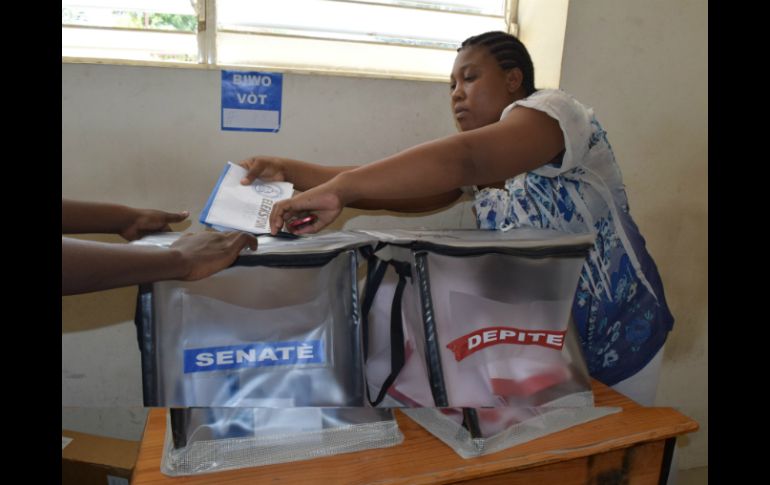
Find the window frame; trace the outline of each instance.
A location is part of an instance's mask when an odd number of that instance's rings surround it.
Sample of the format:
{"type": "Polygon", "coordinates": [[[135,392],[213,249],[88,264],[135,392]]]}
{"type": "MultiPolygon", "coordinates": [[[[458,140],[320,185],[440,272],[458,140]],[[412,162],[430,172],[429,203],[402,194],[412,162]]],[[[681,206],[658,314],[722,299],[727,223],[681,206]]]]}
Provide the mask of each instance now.
{"type": "MultiPolygon", "coordinates": [[[[340,68],[327,65],[310,67],[304,66],[275,66],[265,62],[248,64],[220,62],[217,53],[217,36],[219,32],[226,34],[232,31],[228,29],[217,30],[217,0],[198,0],[198,25],[197,34],[198,62],[161,61],[95,57],[62,56],[62,63],[167,67],[189,69],[217,70],[228,69],[242,70],[246,69],[290,73],[324,75],[335,75],[353,77],[432,81],[447,81],[447,73],[431,75],[400,73],[385,73],[381,71],[362,69],[340,68]]],[[[517,11],[520,0],[500,0],[505,2],[503,13],[508,33],[518,35],[517,11]]],[[[168,33],[169,31],[161,29],[137,29],[82,26],[67,24],[67,28],[97,29],[168,33]]],[[[376,1],[335,0],[342,2],[387,5],[376,1]]],[[[402,46],[408,49],[425,49],[420,46],[402,46]]],[[[251,32],[235,30],[236,34],[248,34],[251,32]]],[[[346,41],[357,44],[367,44],[360,41],[346,41]]],[[[418,9],[421,8],[405,6],[399,8],[418,9]]],[[[381,43],[380,45],[400,45],[391,43],[381,43]]],[[[303,37],[312,40],[313,37],[303,37]]]]}

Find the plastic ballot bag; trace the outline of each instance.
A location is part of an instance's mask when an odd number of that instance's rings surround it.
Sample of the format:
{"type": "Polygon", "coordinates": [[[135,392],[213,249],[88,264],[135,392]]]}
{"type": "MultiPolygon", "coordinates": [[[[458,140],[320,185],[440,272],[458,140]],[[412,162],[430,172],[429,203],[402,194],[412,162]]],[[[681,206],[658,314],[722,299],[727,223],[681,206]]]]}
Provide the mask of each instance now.
{"type": "Polygon", "coordinates": [[[281,409],[241,408],[186,408],[169,410],[164,448],[160,471],[169,476],[191,475],[294,461],[397,445],[404,440],[391,409],[355,408],[293,408],[281,409]]]}
{"type": "Polygon", "coordinates": [[[496,452],[590,421],[618,412],[622,409],[618,407],[595,406],[584,403],[579,406],[571,406],[569,402],[562,405],[557,401],[541,406],[484,408],[417,408],[403,409],[404,413],[451,448],[463,458],[471,458],[496,452]]]}
{"type": "Polygon", "coordinates": [[[577,336],[569,328],[571,308],[581,268],[593,240],[591,235],[575,235],[546,230],[516,230],[501,232],[471,230],[439,231],[365,231],[385,244],[371,259],[363,311],[367,337],[366,368],[370,396],[382,396],[384,389],[405,407],[523,407],[541,404],[573,394],[590,391],[590,382],[579,347],[564,344],[577,336]]]}
{"type": "Polygon", "coordinates": [[[376,253],[370,256],[366,290],[362,306],[368,391],[372,404],[389,407],[403,406],[406,414],[466,458],[496,451],[619,411],[615,408],[595,407],[588,373],[570,313],[580,271],[593,241],[593,235],[576,235],[547,230],[524,229],[505,232],[479,231],[364,231],[380,241],[376,253]]]}
{"type": "MultiPolygon", "coordinates": [[[[544,394],[543,402],[534,401],[528,405],[516,405],[505,407],[483,408],[423,408],[403,409],[404,413],[446,444],[463,458],[471,458],[496,452],[590,421],[619,412],[620,407],[595,406],[592,390],[576,386],[573,392],[563,392],[561,396],[551,400],[553,393],[544,394]]],[[[574,322],[570,319],[565,340],[565,352],[578,356],[582,354],[574,326],[574,322]]],[[[573,367],[579,375],[587,375],[587,369],[582,359],[576,359],[573,367]]],[[[552,378],[547,374],[543,381],[548,381],[552,378]]],[[[390,398],[386,398],[384,403],[391,404],[390,398]]]]}
{"type": "MultiPolygon", "coordinates": [[[[257,251],[243,251],[232,267],[199,281],[163,281],[141,288],[138,299],[136,319],[141,354],[144,401],[145,406],[181,407],[368,407],[365,397],[357,275],[360,262],[359,250],[377,242],[362,233],[341,232],[292,239],[259,237],[257,251]]],[[[167,234],[142,239],[140,243],[167,246],[180,235],[167,234]]]]}

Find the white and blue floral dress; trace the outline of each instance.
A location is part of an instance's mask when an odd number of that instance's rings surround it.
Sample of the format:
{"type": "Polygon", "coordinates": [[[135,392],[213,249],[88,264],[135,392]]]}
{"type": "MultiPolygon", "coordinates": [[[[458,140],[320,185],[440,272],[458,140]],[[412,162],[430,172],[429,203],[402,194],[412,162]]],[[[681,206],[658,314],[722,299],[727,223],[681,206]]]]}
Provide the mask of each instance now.
{"type": "Polygon", "coordinates": [[[631,217],[620,171],[605,133],[592,111],[561,90],[541,90],[506,107],[501,117],[505,117],[515,106],[522,106],[543,111],[558,121],[566,141],[562,160],[506,180],[504,189],[491,188],[473,189],[477,224],[480,229],[506,230],[521,227],[551,228],[569,232],[594,232],[596,241],[582,269],[573,306],[573,314],[590,374],[607,385],[613,385],[637,372],[647,364],[662,346],[673,325],[673,317],[668,309],[657,268],[646,249],[645,242],[631,217]]]}

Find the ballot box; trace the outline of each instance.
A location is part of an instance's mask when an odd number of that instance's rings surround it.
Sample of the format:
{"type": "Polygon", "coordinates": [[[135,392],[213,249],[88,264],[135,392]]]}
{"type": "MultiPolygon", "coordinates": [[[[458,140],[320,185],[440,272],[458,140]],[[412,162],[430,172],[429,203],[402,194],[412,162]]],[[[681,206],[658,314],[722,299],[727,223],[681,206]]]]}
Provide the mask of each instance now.
{"type": "MultiPolygon", "coordinates": [[[[181,407],[349,407],[366,406],[362,355],[358,277],[359,266],[367,261],[358,253],[375,242],[369,235],[339,231],[322,235],[297,238],[259,237],[257,251],[243,251],[233,266],[199,281],[163,281],[141,287],[138,297],[136,319],[141,356],[144,406],[181,407]]],[[[168,246],[179,234],[144,238],[141,243],[168,246]]]]}
{"type": "Polygon", "coordinates": [[[574,325],[570,316],[579,276],[594,240],[591,234],[569,234],[551,230],[519,229],[505,232],[470,230],[424,231],[364,231],[380,241],[369,261],[363,315],[368,393],[374,406],[405,407],[404,412],[465,457],[477,456],[498,450],[618,411],[594,406],[589,377],[574,325]]]}

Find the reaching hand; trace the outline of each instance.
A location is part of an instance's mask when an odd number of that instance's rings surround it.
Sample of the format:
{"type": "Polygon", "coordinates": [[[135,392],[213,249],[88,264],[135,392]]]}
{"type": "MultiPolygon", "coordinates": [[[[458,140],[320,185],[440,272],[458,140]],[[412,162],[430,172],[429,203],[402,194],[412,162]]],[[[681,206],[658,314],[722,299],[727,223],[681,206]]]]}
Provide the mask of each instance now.
{"type": "Polygon", "coordinates": [[[134,212],[131,217],[119,232],[124,239],[131,241],[152,233],[171,231],[169,224],[183,221],[189,216],[189,212],[185,211],[177,213],[173,213],[151,209],[133,209],[134,212]]]}
{"type": "Polygon", "coordinates": [[[230,266],[235,260],[242,249],[247,246],[254,251],[257,247],[257,240],[253,235],[241,232],[229,232],[225,233],[213,232],[202,232],[198,233],[185,233],[169,247],[178,250],[182,255],[185,265],[190,268],[181,280],[192,281],[202,279],[230,266]]]}
{"type": "Polygon", "coordinates": [[[334,221],[339,215],[343,208],[340,198],[330,187],[328,183],[297,195],[292,198],[281,201],[275,204],[270,215],[271,233],[274,235],[283,227],[284,223],[301,216],[311,211],[317,215],[317,220],[311,224],[302,226],[296,230],[289,228],[290,232],[297,234],[305,234],[316,233],[334,221]]]}
{"type": "Polygon", "coordinates": [[[257,178],[267,182],[282,181],[287,180],[284,160],[276,157],[256,156],[242,161],[237,164],[249,171],[247,175],[241,180],[241,184],[245,185],[249,185],[257,178]]]}

